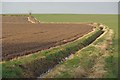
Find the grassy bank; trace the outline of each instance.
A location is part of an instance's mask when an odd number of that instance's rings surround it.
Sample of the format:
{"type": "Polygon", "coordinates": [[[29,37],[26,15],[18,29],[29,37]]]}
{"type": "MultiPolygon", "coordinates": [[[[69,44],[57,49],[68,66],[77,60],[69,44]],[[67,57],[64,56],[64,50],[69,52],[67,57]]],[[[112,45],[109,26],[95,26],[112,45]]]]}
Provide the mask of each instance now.
{"type": "Polygon", "coordinates": [[[47,50],[41,51],[37,53],[28,55],[29,56],[24,56],[14,60],[8,61],[3,62],[2,65],[3,69],[2,67],[3,72],[2,74],[4,78],[7,77],[36,77],[45,72],[49,69],[54,67],[57,63],[58,65],[60,61],[64,60],[65,57],[69,56],[69,55],[74,53],[80,49],[88,45],[89,44],[99,36],[102,32],[98,27],[96,30],[85,36],[84,36],[80,39],[69,43],[64,45],[53,48],[47,50]]]}
{"type": "Polygon", "coordinates": [[[114,31],[113,43],[109,50],[110,51],[114,52],[113,53],[113,56],[109,56],[107,60],[106,61],[106,65],[108,72],[109,73],[105,76],[110,77],[117,77],[118,71],[118,15],[106,14],[38,14],[40,15],[36,14],[34,15],[32,16],[34,16],[42,22],[94,22],[101,23],[108,26],[108,27],[114,31]]]}
{"type": "MultiPolygon", "coordinates": [[[[45,78],[85,78],[83,77],[88,78],[108,78],[109,72],[109,70],[107,70],[110,65],[107,64],[113,59],[110,58],[112,58],[114,54],[110,51],[110,48],[112,45],[108,43],[112,42],[113,34],[114,34],[112,30],[108,29],[106,29],[106,32],[99,38],[94,42],[87,47],[82,49],[83,50],[80,50],[73,55],[72,55],[67,59],[68,60],[58,65],[48,73],[43,75],[42,77],[45,78]]],[[[112,78],[116,78],[116,76],[112,75],[111,74],[112,78]]]]}

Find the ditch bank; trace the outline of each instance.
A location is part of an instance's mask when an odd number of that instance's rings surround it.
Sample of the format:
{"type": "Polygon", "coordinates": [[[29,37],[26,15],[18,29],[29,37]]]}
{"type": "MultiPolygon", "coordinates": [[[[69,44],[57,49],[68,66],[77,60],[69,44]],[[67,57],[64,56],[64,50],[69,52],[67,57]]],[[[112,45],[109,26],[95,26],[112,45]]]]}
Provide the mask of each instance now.
{"type": "MultiPolygon", "coordinates": [[[[35,78],[45,73],[49,70],[53,68],[62,61],[65,61],[65,58],[71,55],[72,54],[76,53],[77,51],[87,46],[97,39],[100,35],[104,33],[104,29],[98,26],[97,28],[96,26],[96,29],[85,36],[83,36],[83,37],[68,44],[58,47],[57,50],[54,50],[54,48],[47,52],[43,52],[43,54],[45,54],[46,55],[42,57],[38,57],[40,56],[38,55],[33,54],[27,57],[22,58],[15,60],[7,61],[3,63],[2,64],[3,69],[1,70],[3,70],[3,74],[2,74],[4,78],[14,78],[19,77],[17,78],[21,77],[24,78],[22,77],[29,78],[35,78]],[[47,54],[50,53],[52,54],[47,54]],[[27,58],[28,60],[25,59],[27,58]]],[[[37,53],[40,54],[41,54],[41,53],[37,53]]]]}

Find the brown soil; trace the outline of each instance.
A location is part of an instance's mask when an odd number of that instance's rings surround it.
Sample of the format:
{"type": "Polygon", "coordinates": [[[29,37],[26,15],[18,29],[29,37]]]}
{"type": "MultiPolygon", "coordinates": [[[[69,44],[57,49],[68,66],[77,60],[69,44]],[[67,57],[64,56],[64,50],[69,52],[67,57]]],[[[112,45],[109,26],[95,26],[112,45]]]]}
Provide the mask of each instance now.
{"type": "Polygon", "coordinates": [[[6,16],[2,16],[2,23],[8,23],[12,24],[19,23],[31,23],[27,20],[29,19],[27,17],[29,16],[17,16],[19,15],[13,16],[8,16],[10,15],[6,16]]]}
{"type": "Polygon", "coordinates": [[[74,40],[86,34],[91,31],[92,31],[93,27],[89,25],[84,23],[84,24],[51,24],[40,23],[34,24],[30,23],[27,19],[27,16],[3,16],[2,19],[2,51],[3,60],[8,60],[14,58],[18,56],[26,55],[31,53],[52,47],[69,42],[74,40]]]}

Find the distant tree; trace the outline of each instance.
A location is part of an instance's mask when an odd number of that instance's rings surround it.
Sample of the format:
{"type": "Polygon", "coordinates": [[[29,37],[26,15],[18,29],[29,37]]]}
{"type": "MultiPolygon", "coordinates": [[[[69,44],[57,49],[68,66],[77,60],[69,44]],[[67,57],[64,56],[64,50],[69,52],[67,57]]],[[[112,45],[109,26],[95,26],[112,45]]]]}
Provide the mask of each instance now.
{"type": "Polygon", "coordinates": [[[33,13],[29,12],[29,16],[33,15],[31,14],[33,13]]]}

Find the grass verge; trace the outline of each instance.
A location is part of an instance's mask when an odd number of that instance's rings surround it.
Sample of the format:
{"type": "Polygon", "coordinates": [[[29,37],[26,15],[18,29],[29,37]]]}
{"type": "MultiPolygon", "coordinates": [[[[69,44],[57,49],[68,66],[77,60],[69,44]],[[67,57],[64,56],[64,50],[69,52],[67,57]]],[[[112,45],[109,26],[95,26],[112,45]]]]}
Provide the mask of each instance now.
{"type": "MultiPolygon", "coordinates": [[[[76,55],[71,55],[68,59],[68,60],[60,64],[53,69],[48,73],[45,74],[41,77],[46,78],[85,78],[83,77],[88,78],[116,78],[115,74],[116,75],[118,75],[114,73],[110,70],[113,70],[113,69],[111,69],[112,65],[115,65],[111,63],[113,63],[113,60],[114,54],[115,53],[111,52],[112,43],[111,43],[114,36],[113,30],[107,28],[105,33],[94,42],[87,47],[82,49],[79,51],[74,54],[76,55]]],[[[116,70],[115,68],[114,71],[115,70],[116,70]]]]}

